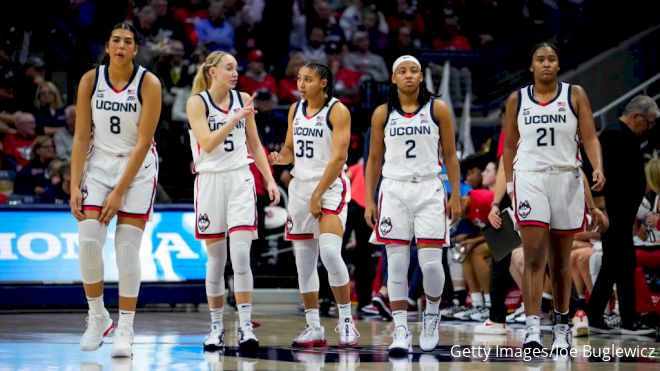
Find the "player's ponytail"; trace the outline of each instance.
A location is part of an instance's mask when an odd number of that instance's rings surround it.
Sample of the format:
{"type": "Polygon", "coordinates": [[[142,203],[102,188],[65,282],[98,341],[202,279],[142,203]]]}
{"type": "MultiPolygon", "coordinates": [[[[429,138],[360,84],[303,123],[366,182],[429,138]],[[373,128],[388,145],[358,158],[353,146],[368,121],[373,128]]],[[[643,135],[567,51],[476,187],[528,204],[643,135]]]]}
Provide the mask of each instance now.
{"type": "Polygon", "coordinates": [[[210,68],[218,64],[221,60],[228,53],[221,51],[214,51],[209,54],[206,58],[204,63],[200,66],[194,78],[191,92],[191,96],[198,94],[203,91],[207,90],[211,85],[212,80],[209,71],[210,68]]]}

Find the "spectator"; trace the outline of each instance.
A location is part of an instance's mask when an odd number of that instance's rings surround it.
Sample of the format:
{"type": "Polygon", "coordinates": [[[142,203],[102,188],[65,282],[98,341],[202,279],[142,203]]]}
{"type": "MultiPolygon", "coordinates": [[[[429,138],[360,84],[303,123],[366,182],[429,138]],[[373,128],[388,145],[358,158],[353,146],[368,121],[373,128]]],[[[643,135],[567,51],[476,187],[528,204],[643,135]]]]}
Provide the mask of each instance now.
{"type": "Polygon", "coordinates": [[[34,99],[38,86],[45,81],[45,61],[39,57],[33,56],[28,59],[23,74],[20,78],[20,83],[15,86],[16,89],[15,94],[17,106],[17,109],[27,111],[31,111],[34,107],[34,99]]]}
{"type": "Polygon", "coordinates": [[[308,35],[308,39],[307,44],[302,50],[303,56],[305,61],[317,61],[326,64],[326,54],[324,45],[325,35],[325,31],[320,27],[313,27],[308,35]]]}
{"type": "Polygon", "coordinates": [[[150,3],[151,7],[155,10],[156,18],[154,27],[162,38],[166,40],[180,40],[184,45],[184,49],[189,52],[193,49],[188,38],[186,36],[182,24],[176,21],[170,9],[168,0],[151,0],[150,3]]]}
{"type": "Polygon", "coordinates": [[[318,27],[322,28],[326,37],[325,42],[333,41],[345,44],[346,40],[344,32],[330,8],[328,1],[324,0],[313,0],[313,6],[306,16],[306,33],[308,36],[314,27],[318,27]]]}
{"type": "Polygon", "coordinates": [[[227,10],[226,1],[222,0],[213,0],[208,8],[209,14],[208,19],[204,19],[197,22],[196,26],[196,30],[199,40],[199,44],[205,46],[209,52],[219,50],[234,54],[235,52],[235,37],[234,30],[230,23],[226,21],[226,12],[227,10]]]}
{"type": "Polygon", "coordinates": [[[384,58],[387,66],[391,66],[396,59],[401,55],[411,55],[415,56],[417,53],[417,49],[413,44],[412,38],[412,34],[410,26],[404,25],[397,29],[396,36],[392,43],[386,50],[384,54],[384,58]]]}
{"type": "Polygon", "coordinates": [[[249,5],[244,5],[240,13],[241,19],[241,23],[235,30],[236,47],[237,53],[236,55],[237,59],[245,59],[249,51],[258,48],[257,29],[255,22],[252,18],[252,13],[249,5]]]}
{"type": "Polygon", "coordinates": [[[76,112],[75,105],[71,105],[65,108],[65,118],[66,126],[61,128],[54,134],[54,141],[57,153],[59,159],[66,161],[70,161],[73,140],[73,136],[75,128],[76,112]]]}
{"type": "Polygon", "coordinates": [[[335,83],[334,86],[334,96],[336,97],[343,103],[349,107],[360,101],[360,92],[359,85],[362,72],[357,71],[347,68],[342,65],[342,59],[344,55],[344,48],[339,44],[333,42],[326,45],[326,49],[328,64],[332,72],[335,83]]]}
{"type": "Polygon", "coordinates": [[[251,51],[248,55],[248,69],[244,75],[239,77],[239,81],[238,83],[240,90],[252,94],[261,88],[265,88],[267,90],[275,97],[277,93],[277,84],[275,78],[266,71],[261,50],[256,49],[251,51]]]}
{"type": "Polygon", "coordinates": [[[56,157],[54,143],[52,138],[43,134],[35,139],[30,152],[30,162],[19,171],[16,177],[14,187],[14,193],[24,195],[34,195],[39,196],[43,194],[50,184],[48,170],[50,162],[56,157]]]}
{"type": "MultiPolygon", "coordinates": [[[[391,34],[397,31],[402,27],[408,27],[415,32],[418,37],[426,33],[426,29],[424,21],[422,16],[413,5],[410,0],[397,0],[396,11],[387,17],[388,26],[391,34]]],[[[400,54],[407,54],[403,52],[400,54]]]]}
{"type": "Polygon", "coordinates": [[[34,102],[34,114],[37,126],[37,132],[52,136],[61,128],[65,126],[65,117],[62,99],[59,90],[55,84],[49,81],[44,81],[38,85],[34,102]]]}
{"type": "Polygon", "coordinates": [[[186,0],[184,4],[178,7],[174,10],[173,15],[175,22],[182,24],[185,34],[192,45],[197,45],[199,40],[196,31],[195,33],[196,23],[209,17],[208,5],[208,1],[204,0],[186,0]]]}
{"type": "MultiPolygon", "coordinates": [[[[355,0],[353,4],[347,7],[342,14],[339,24],[343,30],[347,40],[352,40],[356,32],[364,25],[362,16],[364,11],[368,6],[366,5],[364,0],[355,0]]],[[[389,30],[385,17],[381,12],[375,9],[375,5],[369,5],[376,14],[378,19],[378,29],[381,33],[388,34],[389,30]]]]}
{"type": "Polygon", "coordinates": [[[369,76],[376,82],[385,82],[389,80],[391,75],[382,57],[369,51],[370,46],[369,42],[368,33],[361,31],[357,31],[353,39],[355,50],[344,57],[344,63],[345,67],[358,71],[361,71],[369,76]]]}
{"type": "Polygon", "coordinates": [[[297,78],[300,68],[304,65],[306,61],[302,53],[295,53],[290,58],[286,68],[284,77],[278,82],[278,98],[280,104],[290,104],[297,101],[300,97],[297,86],[297,78]]]}
{"type": "Polygon", "coordinates": [[[3,142],[4,168],[11,170],[19,170],[30,162],[30,153],[32,145],[36,136],[36,123],[33,114],[20,112],[15,115],[16,129],[16,134],[6,134],[3,142]]]}
{"type": "Polygon", "coordinates": [[[40,200],[41,203],[61,204],[69,204],[71,189],[71,171],[69,161],[61,164],[57,170],[56,175],[51,177],[51,183],[43,194],[41,195],[40,200]]]}
{"type": "Polygon", "coordinates": [[[446,17],[444,21],[442,28],[437,36],[432,40],[431,44],[433,49],[438,50],[463,51],[468,51],[472,49],[468,39],[459,32],[458,17],[446,17]]]}
{"type": "MultiPolygon", "coordinates": [[[[255,119],[261,140],[268,151],[279,151],[285,140],[287,128],[288,112],[281,110],[274,110],[274,98],[270,92],[266,89],[262,89],[257,92],[254,102],[255,108],[257,112],[255,119]]],[[[281,166],[276,171],[281,171],[281,166]]]]}
{"type": "Polygon", "coordinates": [[[382,31],[379,26],[379,19],[377,13],[372,7],[368,7],[363,10],[362,16],[363,20],[363,25],[364,26],[360,27],[366,31],[369,37],[370,45],[372,51],[379,53],[386,49],[388,45],[388,35],[382,31]]]}

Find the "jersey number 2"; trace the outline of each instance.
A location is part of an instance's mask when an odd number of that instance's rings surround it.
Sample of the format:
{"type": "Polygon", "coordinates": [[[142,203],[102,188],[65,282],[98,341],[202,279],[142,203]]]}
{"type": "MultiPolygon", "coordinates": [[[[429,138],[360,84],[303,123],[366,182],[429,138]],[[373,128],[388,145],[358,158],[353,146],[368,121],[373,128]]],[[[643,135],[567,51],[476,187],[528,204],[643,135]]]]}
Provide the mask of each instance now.
{"type": "Polygon", "coordinates": [[[416,158],[416,154],[413,154],[412,152],[415,148],[416,144],[414,140],[407,140],[405,143],[405,144],[410,146],[406,151],[406,158],[416,158]]]}
{"type": "MultiPolygon", "coordinates": [[[[546,138],[548,129],[544,128],[538,128],[536,133],[540,134],[537,140],[537,145],[540,147],[545,146],[549,145],[548,144],[547,140],[543,140],[546,138]]],[[[550,146],[555,146],[554,131],[555,133],[554,128],[549,128],[550,134],[550,146]]]]}
{"type": "Polygon", "coordinates": [[[111,116],[110,119],[110,131],[114,134],[118,134],[121,132],[120,123],[120,118],[117,116],[111,116]]]}

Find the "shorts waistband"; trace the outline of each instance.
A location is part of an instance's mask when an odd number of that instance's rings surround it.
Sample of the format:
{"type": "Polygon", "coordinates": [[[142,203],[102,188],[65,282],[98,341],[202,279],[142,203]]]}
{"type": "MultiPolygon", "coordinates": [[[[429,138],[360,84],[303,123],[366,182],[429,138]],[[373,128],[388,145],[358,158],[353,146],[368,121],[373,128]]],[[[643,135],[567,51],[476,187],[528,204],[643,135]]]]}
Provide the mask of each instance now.
{"type": "Polygon", "coordinates": [[[131,153],[132,152],[114,152],[103,149],[97,146],[93,146],[92,151],[98,151],[107,156],[112,157],[122,158],[126,158],[130,157],[131,153]]]}
{"type": "Polygon", "coordinates": [[[513,169],[517,172],[525,172],[546,173],[556,173],[571,172],[579,170],[579,168],[570,166],[550,166],[540,169],[513,169]]]}
{"type": "Polygon", "coordinates": [[[437,174],[430,174],[432,175],[420,176],[396,178],[390,177],[384,179],[388,179],[402,182],[419,183],[430,180],[435,179],[439,179],[441,175],[437,174]]]}

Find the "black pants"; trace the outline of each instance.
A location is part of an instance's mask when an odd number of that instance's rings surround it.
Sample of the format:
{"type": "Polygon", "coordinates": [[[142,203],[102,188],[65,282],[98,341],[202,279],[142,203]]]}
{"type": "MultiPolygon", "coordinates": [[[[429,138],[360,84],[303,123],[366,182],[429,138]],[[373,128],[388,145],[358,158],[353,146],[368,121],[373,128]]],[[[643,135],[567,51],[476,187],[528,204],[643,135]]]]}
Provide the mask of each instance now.
{"type": "Polygon", "coordinates": [[[345,247],[352,231],[355,231],[356,243],[356,247],[348,253],[349,259],[354,265],[354,276],[358,301],[358,309],[371,303],[371,288],[375,273],[375,263],[372,258],[375,246],[368,242],[372,232],[371,228],[367,225],[364,216],[365,209],[353,201],[348,204],[348,210],[346,229],[344,235],[344,245],[345,247]]]}
{"type": "Polygon", "coordinates": [[[511,259],[511,252],[498,262],[493,259],[491,274],[491,286],[490,290],[491,300],[491,305],[489,317],[492,322],[499,323],[505,323],[508,310],[505,303],[506,295],[514,282],[510,274],[509,270],[511,259]]]}
{"type": "Polygon", "coordinates": [[[635,318],[636,310],[634,275],[636,264],[636,254],[632,239],[632,227],[634,222],[635,214],[619,208],[612,207],[608,206],[607,210],[610,221],[610,227],[602,236],[603,255],[601,268],[593,288],[587,308],[589,319],[595,323],[601,321],[605,306],[611,297],[614,283],[616,283],[622,327],[630,327],[635,318]]]}

